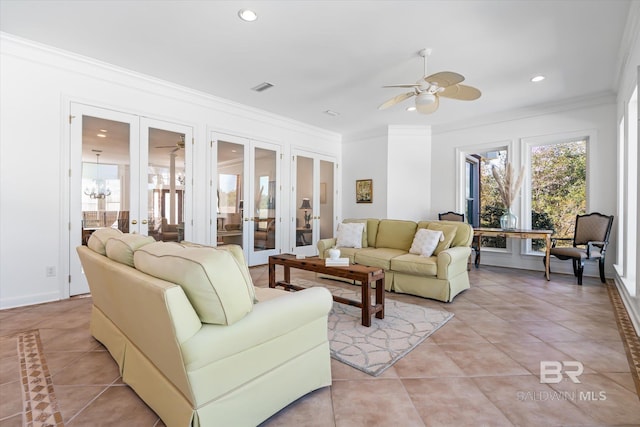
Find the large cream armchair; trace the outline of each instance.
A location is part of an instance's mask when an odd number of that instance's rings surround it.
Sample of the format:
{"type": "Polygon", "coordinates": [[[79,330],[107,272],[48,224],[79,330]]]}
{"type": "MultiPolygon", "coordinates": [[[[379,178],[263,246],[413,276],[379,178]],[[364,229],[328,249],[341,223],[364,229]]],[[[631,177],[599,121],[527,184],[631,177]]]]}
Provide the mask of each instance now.
{"type": "Polygon", "coordinates": [[[327,335],[327,318],[332,305],[331,293],[324,288],[314,288],[294,293],[268,288],[254,288],[240,246],[230,245],[220,248],[207,248],[168,242],[155,242],[152,237],[125,234],[113,229],[101,229],[92,234],[88,245],[77,248],[90,287],[93,304],[90,327],[92,335],[106,347],[118,365],[123,379],[161,418],[168,427],[255,426],[295,400],[311,391],[331,384],[329,345],[327,335]]]}

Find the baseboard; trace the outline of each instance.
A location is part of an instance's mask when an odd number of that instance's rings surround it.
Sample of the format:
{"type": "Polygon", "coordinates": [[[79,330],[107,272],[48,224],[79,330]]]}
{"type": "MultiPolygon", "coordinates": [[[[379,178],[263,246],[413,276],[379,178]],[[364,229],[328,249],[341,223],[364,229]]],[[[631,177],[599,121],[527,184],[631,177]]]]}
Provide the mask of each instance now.
{"type": "Polygon", "coordinates": [[[628,291],[626,287],[619,276],[616,274],[614,278],[614,282],[627,312],[635,330],[636,334],[640,336],[640,309],[638,306],[638,297],[631,296],[628,291]]]}
{"type": "Polygon", "coordinates": [[[27,306],[50,302],[57,301],[61,300],[59,292],[48,292],[50,293],[35,294],[23,296],[12,298],[4,298],[0,299],[0,309],[6,309],[27,306]]]}

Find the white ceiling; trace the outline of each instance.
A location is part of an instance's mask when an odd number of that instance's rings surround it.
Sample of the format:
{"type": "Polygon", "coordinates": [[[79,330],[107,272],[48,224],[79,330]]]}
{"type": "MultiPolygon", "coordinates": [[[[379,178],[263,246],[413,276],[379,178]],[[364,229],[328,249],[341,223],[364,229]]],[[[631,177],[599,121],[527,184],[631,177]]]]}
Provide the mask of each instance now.
{"type": "Polygon", "coordinates": [[[1,0],[0,5],[0,31],[47,44],[340,133],[351,134],[391,125],[441,125],[466,121],[484,115],[571,99],[615,92],[620,64],[620,45],[630,5],[630,0],[553,0],[325,1],[109,1],[1,0]],[[404,111],[412,100],[380,112],[376,106],[404,90],[381,88],[384,84],[413,83],[424,74],[418,50],[431,47],[428,73],[448,70],[465,75],[467,84],[478,88],[484,93],[478,101],[442,100],[438,111],[428,116],[404,111]],[[237,15],[239,8],[253,8],[259,15],[257,22],[242,22],[237,15]],[[249,89],[265,81],[275,87],[260,93],[249,89]],[[534,84],[528,80],[537,73],[547,75],[545,82],[534,84]],[[335,118],[324,113],[326,109],[341,113],[335,118]]]}

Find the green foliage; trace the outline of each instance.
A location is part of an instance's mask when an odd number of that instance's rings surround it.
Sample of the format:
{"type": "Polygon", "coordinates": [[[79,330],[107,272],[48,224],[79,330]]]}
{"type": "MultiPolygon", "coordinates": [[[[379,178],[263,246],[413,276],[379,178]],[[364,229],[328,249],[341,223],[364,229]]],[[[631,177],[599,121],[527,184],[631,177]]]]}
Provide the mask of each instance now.
{"type": "Polygon", "coordinates": [[[557,237],[572,237],[575,224],[575,215],[586,211],[586,141],[580,140],[558,144],[533,147],[531,153],[532,211],[536,212],[545,213],[548,217],[552,226],[540,227],[554,230],[557,237]]]}

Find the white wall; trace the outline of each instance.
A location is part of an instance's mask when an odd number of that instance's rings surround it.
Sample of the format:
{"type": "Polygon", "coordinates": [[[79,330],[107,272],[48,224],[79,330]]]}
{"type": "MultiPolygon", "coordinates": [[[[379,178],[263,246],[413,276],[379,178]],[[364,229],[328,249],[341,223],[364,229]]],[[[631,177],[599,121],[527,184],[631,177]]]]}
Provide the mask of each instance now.
{"type": "Polygon", "coordinates": [[[423,220],[428,218],[431,201],[431,129],[427,126],[389,126],[388,135],[387,188],[388,193],[387,200],[387,218],[413,220],[423,220]]]}
{"type": "Polygon", "coordinates": [[[347,218],[387,218],[387,200],[388,196],[387,179],[388,162],[387,164],[388,149],[386,129],[374,134],[344,140],[342,151],[343,164],[339,164],[338,173],[342,173],[342,215],[340,219],[347,218]],[[373,194],[372,203],[356,203],[355,194],[356,179],[373,179],[373,194]]]}
{"type": "MultiPolygon", "coordinates": [[[[616,214],[616,138],[615,104],[612,95],[546,107],[539,107],[534,110],[520,111],[494,118],[494,122],[471,124],[461,129],[433,129],[432,175],[439,178],[434,180],[432,198],[432,215],[456,208],[461,210],[461,202],[457,197],[456,188],[460,187],[460,177],[456,177],[456,150],[495,143],[510,146],[512,158],[517,161],[516,166],[522,161],[523,140],[541,137],[563,136],[575,133],[593,136],[588,145],[587,184],[587,210],[610,214],[616,214]]],[[[505,266],[543,271],[542,257],[521,255],[525,251],[521,241],[511,243],[511,250],[506,253],[483,250],[482,264],[505,266]]],[[[606,272],[608,277],[613,277],[612,263],[615,258],[615,224],[607,254],[606,272]]],[[[552,260],[552,271],[571,274],[571,263],[552,260]]],[[[594,262],[585,266],[585,275],[597,276],[597,268],[594,262]]]]}
{"type": "MultiPolygon", "coordinates": [[[[292,143],[315,151],[322,146],[322,153],[340,158],[341,139],[340,135],[162,81],[30,42],[5,34],[0,35],[0,189],[0,308],[24,305],[65,298],[68,294],[66,279],[68,272],[69,238],[67,229],[68,207],[69,131],[68,119],[70,102],[74,101],[191,126],[194,130],[195,145],[193,150],[194,210],[192,240],[206,242],[209,235],[210,195],[208,189],[210,153],[208,135],[214,131],[280,144],[287,159],[292,143]],[[57,277],[45,277],[46,266],[54,266],[57,277]]],[[[287,188],[290,175],[288,162],[283,162],[282,180],[283,188],[287,188]]],[[[289,212],[290,200],[283,200],[283,213],[289,212]]]]}

